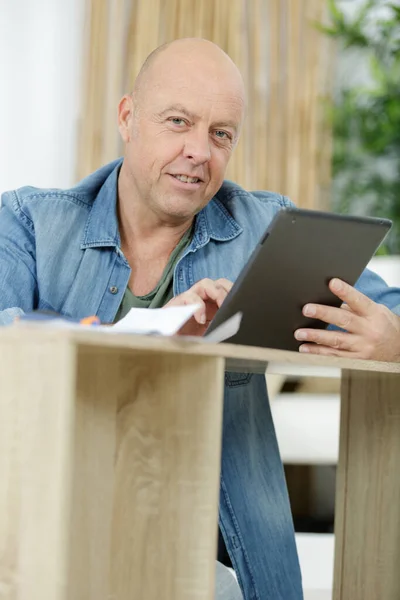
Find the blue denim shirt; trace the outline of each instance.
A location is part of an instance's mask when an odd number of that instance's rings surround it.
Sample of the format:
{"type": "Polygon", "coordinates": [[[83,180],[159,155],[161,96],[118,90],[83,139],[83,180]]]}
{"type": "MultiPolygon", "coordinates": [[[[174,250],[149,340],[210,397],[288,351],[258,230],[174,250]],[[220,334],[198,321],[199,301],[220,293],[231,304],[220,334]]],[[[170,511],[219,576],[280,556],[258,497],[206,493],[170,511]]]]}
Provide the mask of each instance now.
{"type": "MultiPolygon", "coordinates": [[[[113,322],[129,280],[130,268],[121,250],[116,209],[118,173],[121,159],[102,168],[69,190],[24,188],[3,194],[0,215],[0,274],[2,285],[0,299],[0,324],[10,323],[14,316],[36,308],[50,309],[75,318],[95,314],[104,322],[113,322]]],[[[264,376],[226,373],[219,526],[246,600],[299,600],[303,597],[291,515],[284,476],[268,402],[264,376]]],[[[225,278],[234,281],[275,213],[291,203],[286,197],[267,192],[247,192],[231,182],[225,182],[218,193],[197,216],[192,241],[177,263],[174,273],[174,294],[180,294],[202,278],[225,278]]],[[[366,271],[356,286],[376,301],[383,303],[400,314],[400,290],[388,288],[378,276],[366,271]]]]}

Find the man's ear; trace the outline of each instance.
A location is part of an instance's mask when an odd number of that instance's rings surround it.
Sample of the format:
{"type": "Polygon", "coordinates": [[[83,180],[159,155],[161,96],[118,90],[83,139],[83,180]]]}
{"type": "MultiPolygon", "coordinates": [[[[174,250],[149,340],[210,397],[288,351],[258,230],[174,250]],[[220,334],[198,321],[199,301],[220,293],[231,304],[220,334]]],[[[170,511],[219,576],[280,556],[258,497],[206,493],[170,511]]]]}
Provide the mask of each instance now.
{"type": "Polygon", "coordinates": [[[128,143],[131,139],[134,115],[134,111],[133,100],[131,95],[124,95],[120,101],[118,107],[118,126],[122,139],[124,143],[128,143]]]}

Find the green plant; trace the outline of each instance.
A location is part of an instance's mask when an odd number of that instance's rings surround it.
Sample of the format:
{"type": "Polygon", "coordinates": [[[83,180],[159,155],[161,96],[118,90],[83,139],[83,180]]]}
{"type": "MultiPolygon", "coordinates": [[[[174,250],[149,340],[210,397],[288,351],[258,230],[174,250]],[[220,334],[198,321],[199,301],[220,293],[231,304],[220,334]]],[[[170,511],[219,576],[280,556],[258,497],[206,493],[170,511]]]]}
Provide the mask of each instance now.
{"type": "Polygon", "coordinates": [[[400,253],[400,6],[375,0],[367,0],[353,17],[347,17],[339,7],[336,0],[328,0],[331,23],[329,27],[319,26],[321,30],[338,41],[344,52],[359,50],[363,60],[367,60],[369,82],[363,86],[352,86],[351,82],[336,95],[330,111],[333,129],[333,209],[340,211],[383,216],[393,219],[394,226],[380,253],[400,253]]]}

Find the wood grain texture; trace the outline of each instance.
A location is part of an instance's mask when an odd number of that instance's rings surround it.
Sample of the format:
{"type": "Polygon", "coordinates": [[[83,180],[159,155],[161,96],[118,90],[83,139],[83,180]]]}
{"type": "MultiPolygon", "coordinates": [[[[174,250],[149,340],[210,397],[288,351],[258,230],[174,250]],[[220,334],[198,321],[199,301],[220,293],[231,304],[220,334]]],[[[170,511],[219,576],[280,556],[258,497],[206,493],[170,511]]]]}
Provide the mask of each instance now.
{"type": "Polygon", "coordinates": [[[110,598],[142,598],[148,600],[211,600],[214,596],[214,583],[218,510],[223,388],[223,360],[188,356],[155,355],[142,353],[130,360],[124,359],[121,364],[124,372],[123,380],[133,382],[118,396],[117,444],[115,470],[115,487],[111,555],[111,579],[110,598]]]}
{"type": "Polygon", "coordinates": [[[146,600],[170,600],[213,599],[218,509],[223,389],[223,359],[177,355],[123,352],[110,348],[82,347],[78,353],[77,405],[75,427],[75,467],[74,471],[71,558],[69,597],[96,600],[135,598],[146,600]]]}
{"type": "Polygon", "coordinates": [[[334,600],[398,600],[400,596],[400,580],[398,572],[400,561],[400,479],[399,475],[400,451],[400,376],[394,374],[384,375],[380,373],[359,373],[347,371],[343,373],[339,462],[338,466],[335,529],[335,569],[334,600]]]}
{"type": "Polygon", "coordinates": [[[28,325],[20,323],[1,332],[4,340],[15,338],[25,340],[29,336],[43,340],[66,338],[72,342],[80,345],[102,347],[106,352],[109,347],[127,351],[132,349],[177,354],[182,353],[201,356],[214,356],[226,358],[226,369],[236,371],[241,368],[243,372],[253,372],[260,373],[267,369],[269,373],[283,373],[290,376],[293,365],[293,374],[297,375],[299,366],[306,368],[315,367],[334,369],[347,369],[384,372],[391,373],[400,373],[400,363],[390,363],[356,359],[347,359],[303,354],[296,352],[238,345],[226,343],[212,344],[201,338],[186,338],[182,336],[171,337],[153,336],[143,336],[131,334],[116,335],[95,328],[85,327],[68,330],[40,326],[33,324],[28,325]]]}
{"type": "Polygon", "coordinates": [[[212,600],[214,585],[222,414],[224,357],[259,365],[272,360],[307,366],[318,364],[346,368],[342,393],[341,447],[338,474],[336,533],[335,600],[394,600],[400,597],[400,585],[397,573],[400,556],[400,479],[397,472],[400,459],[400,365],[311,357],[288,352],[181,340],[134,336],[116,336],[91,330],[54,330],[44,327],[22,325],[3,329],[0,346],[0,600],[118,600],[128,598],[148,600],[212,600]]]}
{"type": "Polygon", "coordinates": [[[74,363],[72,347],[67,340],[44,340],[40,342],[30,339],[11,340],[0,338],[0,600],[68,600],[68,549],[70,502],[74,408],[74,363]]]}
{"type": "Polygon", "coordinates": [[[80,345],[66,336],[30,336],[9,338],[5,330],[0,346],[0,600],[103,600],[133,598],[148,600],[211,600],[214,595],[222,419],[224,360],[220,357],[195,356],[110,347],[80,345]]]}
{"type": "Polygon", "coordinates": [[[117,411],[117,399],[121,389],[129,388],[129,381],[123,377],[118,359],[118,353],[100,352],[94,348],[87,352],[77,351],[76,372],[73,464],[73,477],[71,487],[72,507],[70,520],[68,598],[87,600],[108,600],[109,580],[111,560],[110,552],[112,528],[112,515],[114,496],[117,411]]]}

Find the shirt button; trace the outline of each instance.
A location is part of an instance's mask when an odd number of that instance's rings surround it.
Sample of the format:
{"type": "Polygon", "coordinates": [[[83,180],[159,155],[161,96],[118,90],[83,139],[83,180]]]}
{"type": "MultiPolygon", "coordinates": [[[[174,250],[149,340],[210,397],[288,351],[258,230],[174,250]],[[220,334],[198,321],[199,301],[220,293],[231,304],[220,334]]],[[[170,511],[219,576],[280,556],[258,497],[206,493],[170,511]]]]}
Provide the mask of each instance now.
{"type": "Polygon", "coordinates": [[[118,287],[114,286],[111,286],[109,289],[110,292],[115,295],[116,294],[118,293],[118,287]]]}

